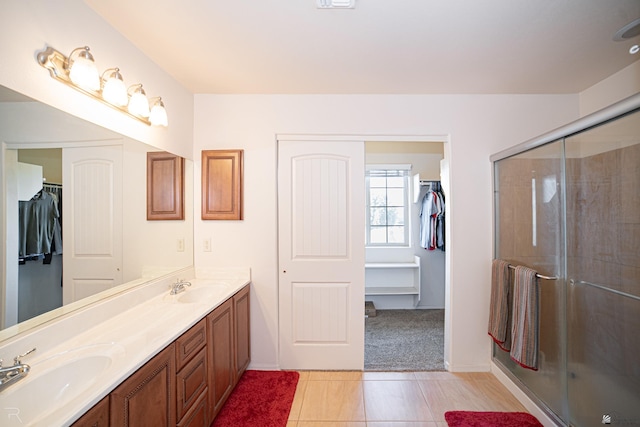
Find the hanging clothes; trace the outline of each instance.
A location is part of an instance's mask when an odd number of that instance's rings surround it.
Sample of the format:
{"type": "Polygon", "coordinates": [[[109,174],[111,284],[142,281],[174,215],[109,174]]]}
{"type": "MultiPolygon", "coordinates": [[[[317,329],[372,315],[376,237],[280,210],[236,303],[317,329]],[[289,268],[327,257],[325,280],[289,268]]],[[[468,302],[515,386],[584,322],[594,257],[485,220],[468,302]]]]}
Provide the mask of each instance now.
{"type": "Polygon", "coordinates": [[[444,250],[445,246],[444,233],[444,196],[438,186],[430,188],[423,197],[420,215],[420,246],[428,250],[432,250],[439,249],[444,250]]]}
{"type": "Polygon", "coordinates": [[[19,201],[19,257],[26,257],[34,255],[47,254],[54,252],[58,254],[62,252],[60,221],[60,217],[57,197],[45,191],[39,191],[30,201],[19,201]],[[54,244],[54,238],[57,244],[54,244]]]}

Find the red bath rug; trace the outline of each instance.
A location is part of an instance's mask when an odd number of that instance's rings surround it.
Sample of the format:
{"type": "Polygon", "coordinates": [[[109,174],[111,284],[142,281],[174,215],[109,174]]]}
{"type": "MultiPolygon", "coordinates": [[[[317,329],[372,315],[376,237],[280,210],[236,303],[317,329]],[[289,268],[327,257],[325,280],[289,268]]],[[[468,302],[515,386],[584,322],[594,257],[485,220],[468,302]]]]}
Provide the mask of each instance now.
{"type": "Polygon", "coordinates": [[[248,370],[244,374],[210,427],[286,427],[299,376],[299,372],[289,371],[262,371],[248,370]]]}
{"type": "Polygon", "coordinates": [[[445,413],[445,419],[450,427],[543,427],[541,423],[531,414],[523,412],[484,412],[462,411],[450,411],[445,413]]]}

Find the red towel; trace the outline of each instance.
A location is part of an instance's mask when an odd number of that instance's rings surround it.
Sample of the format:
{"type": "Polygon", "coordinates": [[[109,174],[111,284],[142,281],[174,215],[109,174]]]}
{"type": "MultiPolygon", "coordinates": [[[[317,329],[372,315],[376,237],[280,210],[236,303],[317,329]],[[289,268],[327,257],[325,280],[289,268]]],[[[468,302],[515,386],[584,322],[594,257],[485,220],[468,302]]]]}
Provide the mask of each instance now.
{"type": "Polygon", "coordinates": [[[515,271],[512,324],[510,358],[523,367],[534,370],[538,369],[539,318],[538,310],[539,298],[539,291],[536,271],[527,267],[517,266],[515,271]]]}
{"type": "Polygon", "coordinates": [[[488,330],[489,334],[497,345],[502,349],[506,351],[510,350],[511,341],[510,324],[510,297],[509,299],[510,277],[509,264],[504,260],[494,259],[492,263],[492,275],[491,288],[490,311],[488,330]]]}

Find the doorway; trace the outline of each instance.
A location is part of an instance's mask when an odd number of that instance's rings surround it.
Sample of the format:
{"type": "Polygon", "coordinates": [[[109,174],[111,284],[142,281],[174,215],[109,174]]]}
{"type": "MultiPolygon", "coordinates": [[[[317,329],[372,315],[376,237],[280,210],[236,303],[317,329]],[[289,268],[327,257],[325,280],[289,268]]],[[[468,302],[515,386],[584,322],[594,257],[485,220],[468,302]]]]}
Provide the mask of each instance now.
{"type": "Polygon", "coordinates": [[[62,270],[63,266],[62,229],[62,149],[17,149],[18,166],[17,173],[19,215],[18,226],[19,232],[18,301],[18,322],[22,322],[62,306],[62,270]],[[30,220],[30,212],[37,210],[40,218],[37,224],[30,220]]]}
{"type": "Polygon", "coordinates": [[[444,237],[444,216],[446,205],[440,177],[441,162],[444,158],[444,141],[419,142],[382,142],[374,141],[365,143],[366,150],[367,236],[365,274],[365,371],[444,371],[445,244],[444,237]],[[426,196],[439,210],[423,215],[426,221],[421,225],[421,213],[426,196]],[[436,229],[436,217],[442,227],[436,229]]]}
{"type": "MultiPolygon", "coordinates": [[[[296,355],[295,352],[307,346],[318,347],[319,343],[302,342],[291,342],[301,330],[298,323],[293,321],[291,297],[294,282],[288,274],[290,266],[299,263],[293,259],[290,250],[295,241],[290,234],[283,234],[283,230],[289,230],[296,225],[297,214],[291,217],[282,217],[283,213],[292,214],[291,206],[282,204],[286,193],[293,194],[288,184],[282,185],[289,177],[290,171],[283,176],[283,170],[292,165],[291,159],[282,155],[283,142],[300,141],[301,135],[280,134],[276,136],[278,143],[278,178],[279,280],[279,362],[281,369],[326,369],[316,356],[307,357],[301,354],[296,355]]],[[[439,156],[436,162],[439,176],[440,166],[439,162],[443,157],[444,142],[449,141],[447,136],[399,136],[401,137],[352,135],[346,136],[304,135],[305,150],[297,154],[301,160],[305,156],[312,156],[322,151],[323,144],[327,141],[337,141],[339,147],[360,146],[363,153],[351,158],[357,160],[352,164],[364,168],[364,141],[376,142],[393,141],[397,148],[401,145],[405,145],[403,152],[393,153],[378,153],[386,156],[385,162],[391,162],[393,156],[401,154],[415,159],[428,153],[417,143],[422,142],[437,142],[439,156]]],[[[342,318],[341,328],[332,330],[346,330],[345,328],[359,325],[361,339],[352,342],[355,347],[359,347],[358,356],[350,360],[355,363],[348,364],[343,357],[336,355],[322,360],[331,360],[331,369],[348,369],[365,370],[364,361],[365,352],[364,343],[364,300],[365,264],[363,252],[360,268],[362,276],[344,281],[350,289],[349,301],[358,303],[353,309],[349,309],[349,318],[342,318]],[[351,293],[356,287],[361,289],[359,293],[351,293]]],[[[445,253],[441,252],[440,270],[428,266],[419,273],[427,276],[439,271],[443,283],[436,290],[427,288],[422,293],[422,286],[418,287],[422,295],[410,295],[410,300],[415,302],[413,306],[399,308],[395,307],[380,307],[384,309],[410,309],[425,313],[428,309],[440,310],[440,318],[444,318],[445,278],[449,263],[444,263],[445,253]],[[440,301],[439,306],[429,306],[424,304],[435,304],[436,299],[433,295],[439,295],[440,301]]],[[[307,311],[310,315],[308,326],[316,325],[320,332],[335,323],[320,321],[318,316],[323,314],[326,307],[335,307],[335,305],[318,303],[319,299],[310,298],[308,307],[321,312],[307,311]]],[[[444,337],[441,344],[437,344],[438,352],[444,352],[447,341],[446,321],[442,320],[437,328],[444,337]]],[[[350,235],[355,247],[365,240],[363,234],[354,227],[346,235],[350,235]],[[357,231],[355,239],[353,233],[357,231]]],[[[443,169],[442,182],[444,188],[448,190],[448,164],[445,158],[441,165],[443,169]]],[[[365,217],[364,212],[365,203],[363,194],[361,202],[350,201],[358,212],[361,218],[365,217]]],[[[446,362],[436,367],[430,367],[422,365],[418,368],[409,368],[416,370],[445,370],[446,362]]],[[[363,186],[364,169],[360,174],[360,181],[354,181],[354,186],[363,186]]],[[[306,291],[308,287],[298,281],[296,287],[306,291]]],[[[342,342],[322,343],[338,348],[342,342]]],[[[317,198],[319,193],[309,191],[303,192],[317,198]]],[[[316,279],[310,281],[317,287],[323,285],[316,279]]],[[[412,203],[412,209],[418,209],[416,204],[412,203]]],[[[364,231],[364,218],[360,229],[364,231]]],[[[313,172],[308,167],[305,171],[313,172]]],[[[309,212],[315,212],[312,208],[309,212]]],[[[325,316],[326,321],[330,317],[325,316]]],[[[364,252],[364,247],[360,246],[364,252]]],[[[299,310],[299,314],[304,312],[299,310]]]]}

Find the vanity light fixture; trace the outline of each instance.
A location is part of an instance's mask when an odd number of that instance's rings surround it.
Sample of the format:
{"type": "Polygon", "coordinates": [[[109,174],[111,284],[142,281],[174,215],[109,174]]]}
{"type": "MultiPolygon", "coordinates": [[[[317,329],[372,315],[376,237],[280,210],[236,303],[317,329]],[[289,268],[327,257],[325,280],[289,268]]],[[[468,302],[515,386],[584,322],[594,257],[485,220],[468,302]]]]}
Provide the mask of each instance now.
{"type": "Polygon", "coordinates": [[[36,55],[37,62],[43,67],[49,70],[51,77],[117,110],[148,125],[167,126],[167,116],[164,104],[160,97],[155,98],[153,120],[149,119],[150,114],[149,101],[141,84],[132,85],[127,89],[119,68],[110,68],[99,74],[93,57],[88,46],[84,46],[73,50],[69,57],[65,57],[62,53],[51,47],[47,47],[36,55]]]}

